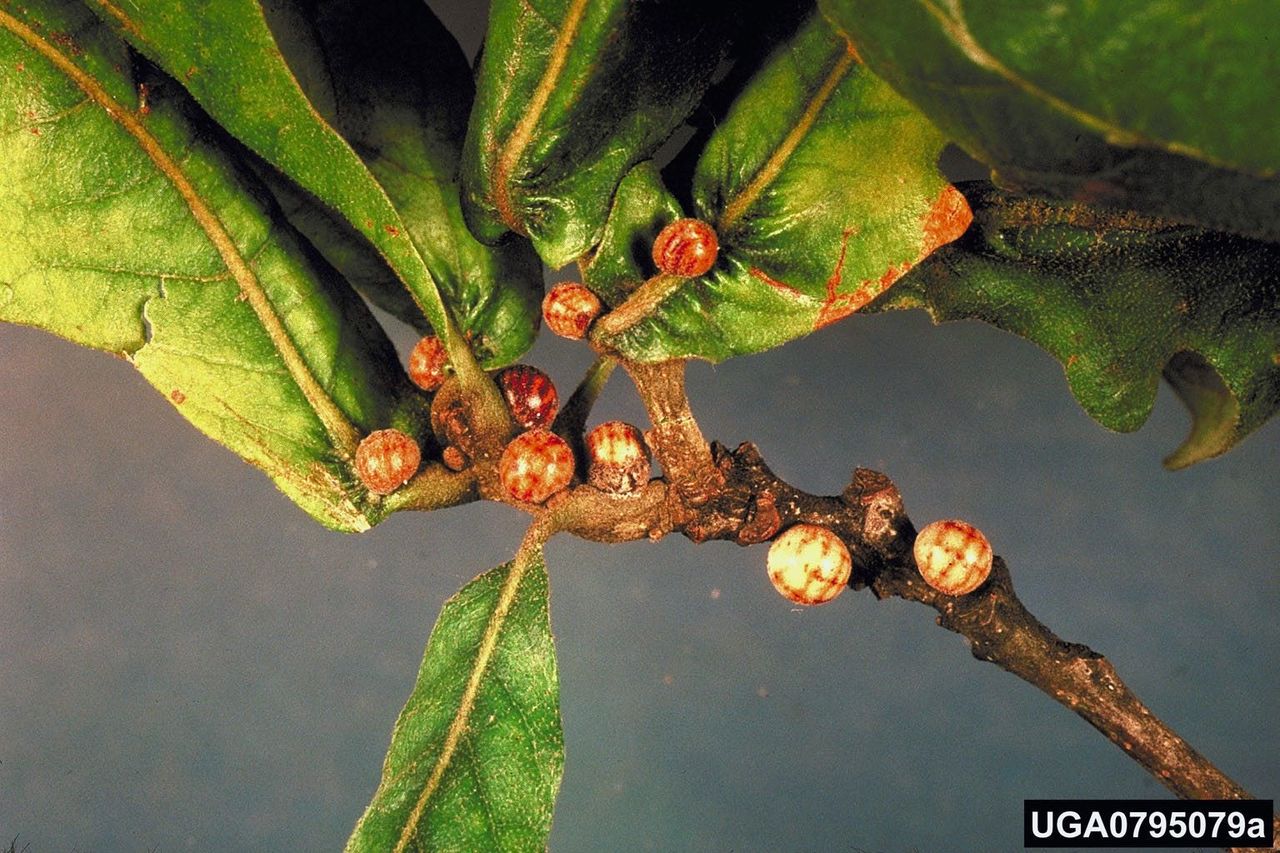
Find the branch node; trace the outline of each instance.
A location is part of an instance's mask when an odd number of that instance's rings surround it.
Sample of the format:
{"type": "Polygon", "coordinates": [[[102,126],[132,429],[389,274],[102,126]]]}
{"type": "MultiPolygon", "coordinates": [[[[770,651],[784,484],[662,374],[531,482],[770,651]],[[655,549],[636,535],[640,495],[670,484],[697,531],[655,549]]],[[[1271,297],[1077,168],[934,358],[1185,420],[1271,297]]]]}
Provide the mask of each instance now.
{"type": "Polygon", "coordinates": [[[773,538],[781,528],[781,518],[777,509],[775,497],[771,492],[765,491],[751,496],[744,522],[737,531],[736,540],[740,545],[758,544],[773,538]]]}
{"type": "Polygon", "coordinates": [[[863,468],[856,468],[850,483],[842,493],[841,499],[848,506],[861,509],[863,515],[862,534],[872,546],[894,558],[900,557],[914,536],[914,531],[906,515],[905,506],[899,490],[889,477],[879,472],[863,468]]]}

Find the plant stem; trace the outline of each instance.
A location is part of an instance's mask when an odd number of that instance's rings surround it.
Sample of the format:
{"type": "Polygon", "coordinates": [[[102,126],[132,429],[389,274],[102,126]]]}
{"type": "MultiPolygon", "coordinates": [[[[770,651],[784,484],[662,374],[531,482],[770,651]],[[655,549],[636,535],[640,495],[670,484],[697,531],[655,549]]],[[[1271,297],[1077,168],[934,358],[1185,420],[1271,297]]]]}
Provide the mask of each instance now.
{"type": "Polygon", "coordinates": [[[516,430],[505,402],[495,383],[480,366],[467,342],[451,323],[451,334],[442,336],[456,380],[469,416],[471,430],[482,452],[496,457],[516,430]]]}
{"type": "Polygon", "coordinates": [[[652,315],[660,304],[664,300],[689,279],[685,277],[660,273],[642,283],[628,295],[627,299],[613,310],[599,318],[592,327],[591,338],[593,342],[618,335],[648,316],[652,315]]]}
{"type": "Polygon", "coordinates": [[[577,387],[556,418],[552,426],[552,431],[568,439],[578,439],[583,432],[591,411],[618,363],[615,359],[609,356],[600,356],[591,365],[577,387]]]}
{"type": "Polygon", "coordinates": [[[386,512],[409,510],[429,511],[471,502],[478,498],[478,485],[473,471],[453,472],[438,463],[429,463],[405,485],[383,500],[383,507],[386,512]]]}
{"type": "Polygon", "coordinates": [[[975,658],[993,663],[1035,686],[1089,722],[1177,796],[1188,799],[1244,799],[1252,796],[1153,714],[1127,686],[1106,658],[1084,645],[1063,641],[1034,617],[1016,595],[1006,563],[997,557],[989,580],[967,596],[949,596],[925,584],[911,555],[915,532],[897,488],[885,474],[858,468],[841,496],[814,496],[781,480],[770,470],[755,445],[744,443],[731,452],[720,443],[706,444],[685,395],[683,360],[650,365],[623,362],[647,408],[653,426],[647,437],[664,470],[664,479],[654,480],[632,495],[619,497],[582,485],[553,497],[544,510],[534,510],[547,533],[561,530],[596,542],[621,542],[679,532],[696,543],[717,538],[745,545],[767,541],[796,523],[818,524],[837,533],[849,548],[855,566],[850,586],[869,589],[880,599],[896,597],[927,605],[939,612],[938,624],[965,637],[975,658]]]}
{"type": "Polygon", "coordinates": [[[665,477],[674,488],[685,505],[696,508],[704,504],[723,487],[723,478],[713,462],[710,450],[692,413],[685,391],[685,362],[678,360],[653,364],[623,363],[647,408],[652,427],[648,435],[648,441],[662,465],[665,477]]]}
{"type": "MultiPolygon", "coordinates": [[[[848,546],[856,564],[851,586],[870,589],[878,598],[896,597],[928,605],[939,613],[938,624],[967,638],[974,657],[993,663],[1033,685],[1089,722],[1177,796],[1188,799],[1240,799],[1252,796],[1155,716],[1121,679],[1108,659],[1085,646],[1061,640],[1029,612],[1015,593],[1006,564],[998,557],[989,581],[969,595],[952,597],[932,589],[920,577],[910,550],[915,533],[896,488],[885,475],[859,468],[842,496],[816,496],[797,489],[770,472],[755,446],[745,442],[733,451],[714,443],[709,451],[723,486],[698,508],[672,508],[673,490],[654,480],[623,518],[596,492],[581,486],[564,499],[577,501],[576,512],[561,525],[565,531],[596,541],[618,541],[678,532],[696,542],[715,539],[747,544],[762,541],[799,522],[823,525],[837,533],[848,546]]],[[[671,457],[672,449],[654,449],[671,457]]]]}

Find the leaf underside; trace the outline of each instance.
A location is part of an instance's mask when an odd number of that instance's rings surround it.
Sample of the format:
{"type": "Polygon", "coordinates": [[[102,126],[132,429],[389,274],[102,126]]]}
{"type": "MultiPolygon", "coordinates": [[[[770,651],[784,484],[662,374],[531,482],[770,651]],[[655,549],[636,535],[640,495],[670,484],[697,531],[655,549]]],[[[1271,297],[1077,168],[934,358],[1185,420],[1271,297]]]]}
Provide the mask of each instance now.
{"type": "Polygon", "coordinates": [[[47,329],[74,342],[116,353],[130,360],[193,424],[269,474],[281,489],[321,522],[342,530],[367,529],[381,514],[350,474],[349,459],[359,433],[390,421],[403,387],[390,345],[361,303],[296,237],[251,178],[237,170],[180,89],[134,62],[124,44],[77,4],[36,0],[0,9],[0,115],[6,120],[0,149],[0,319],[47,329]]]}
{"type": "MultiPolygon", "coordinates": [[[[423,187],[402,169],[423,176],[453,175],[457,141],[428,136],[407,142],[403,128],[421,129],[418,116],[406,111],[406,95],[390,87],[374,88],[366,75],[378,72],[383,61],[404,69],[421,60],[421,44],[409,56],[362,56],[340,85],[327,90],[322,48],[306,44],[311,37],[305,14],[345,16],[359,23],[346,33],[330,33],[330,46],[345,52],[379,26],[379,15],[359,15],[360,8],[350,3],[269,3],[276,24],[287,29],[294,59],[313,59],[295,72],[286,61],[257,0],[130,0],[129,4],[88,0],[134,46],[182,83],[201,105],[236,138],[335,213],[345,225],[324,231],[316,217],[299,220],[319,238],[348,238],[354,230],[374,248],[407,289],[428,323],[450,342],[450,356],[456,356],[455,323],[431,268],[459,287],[452,296],[491,298],[488,289],[511,287],[513,294],[496,299],[500,309],[491,317],[483,304],[455,310],[474,319],[511,323],[511,305],[529,305],[529,291],[539,285],[526,264],[517,264],[521,276],[512,282],[475,278],[466,264],[485,251],[469,245],[469,259],[438,250],[434,239],[444,232],[455,245],[470,239],[441,197],[456,190],[453,186],[423,187]],[[336,113],[343,116],[343,129],[354,137],[350,143],[324,117],[336,113]],[[367,164],[351,145],[363,142],[376,148],[367,164]],[[317,104],[308,99],[302,79],[317,93],[317,104]],[[392,151],[391,134],[406,147],[392,151]],[[427,253],[419,249],[418,238],[432,245],[427,253]],[[385,187],[378,176],[391,178],[385,187]]],[[[455,112],[458,93],[447,87],[459,81],[457,47],[426,11],[403,2],[389,8],[390,26],[409,17],[409,25],[433,39],[432,62],[439,62],[405,82],[428,87],[436,101],[447,98],[455,112]],[[439,85],[424,73],[441,70],[439,85]]],[[[514,342],[500,340],[496,328],[468,329],[487,338],[492,360],[500,361],[530,339],[535,316],[523,309],[514,342]]],[[[345,265],[354,259],[338,240],[319,239],[334,261],[345,265]]],[[[462,90],[463,108],[470,89],[462,90]]],[[[404,303],[384,300],[392,308],[404,303]]]]}
{"type": "Polygon", "coordinates": [[[1280,23],[1280,10],[1272,0],[1139,0],[1123,3],[1043,0],[1014,4],[990,0],[820,0],[824,12],[850,35],[867,64],[931,117],[952,139],[994,170],[996,180],[1007,187],[1082,202],[1134,209],[1269,240],[1280,240],[1280,122],[1275,122],[1276,80],[1280,78],[1280,54],[1271,42],[1280,23]]]}
{"type": "Polygon", "coordinates": [[[649,157],[684,120],[710,82],[728,39],[722,21],[727,6],[722,0],[700,3],[607,0],[497,0],[490,7],[489,27],[477,74],[479,92],[470,120],[463,161],[464,210],[475,233],[490,242],[511,231],[529,236],[546,264],[556,269],[575,259],[597,242],[617,185],[634,164],[649,157]]]}
{"type": "MultiPolygon", "coordinates": [[[[453,37],[420,0],[386,0],[374,16],[359,0],[280,0],[263,5],[266,16],[289,65],[316,109],[353,147],[391,200],[482,366],[493,369],[513,362],[532,346],[540,318],[542,267],[529,242],[512,239],[490,248],[476,241],[463,221],[457,175],[474,89],[469,64],[453,37]]],[[[353,285],[402,320],[427,333],[430,324],[386,263],[340,215],[282,179],[272,183],[295,225],[353,285]]]]}
{"type": "Polygon", "coordinates": [[[977,318],[1037,343],[1062,362],[1071,391],[1088,413],[1105,426],[1119,431],[1133,431],[1148,419],[1162,372],[1191,411],[1194,423],[1188,439],[1165,463],[1175,469],[1226,452],[1280,409],[1280,246],[1135,216],[1120,217],[1082,205],[1056,204],[1010,196],[980,185],[965,186],[975,213],[975,225],[962,239],[940,251],[871,307],[875,310],[921,307],[938,321],[977,318]]]}
{"type": "Polygon", "coordinates": [[[544,851],[555,797],[564,766],[555,656],[548,615],[548,580],[540,550],[478,576],[445,604],[430,637],[416,685],[394,728],[381,783],[347,845],[348,853],[398,851],[544,851]]]}
{"type": "Polygon", "coordinates": [[[816,14],[791,40],[780,46],[749,82],[701,151],[694,173],[693,214],[715,225],[721,245],[718,263],[707,275],[681,282],[655,281],[638,288],[640,279],[657,272],[640,251],[678,206],[649,166],[638,167],[620,189],[600,250],[584,264],[585,280],[615,302],[631,297],[602,327],[596,341],[640,362],[692,357],[714,361],[770,348],[842,319],[862,307],[938,247],[960,236],[970,220],[965,199],[939,174],[935,163],[945,140],[921,114],[858,64],[846,41],[816,14]]]}

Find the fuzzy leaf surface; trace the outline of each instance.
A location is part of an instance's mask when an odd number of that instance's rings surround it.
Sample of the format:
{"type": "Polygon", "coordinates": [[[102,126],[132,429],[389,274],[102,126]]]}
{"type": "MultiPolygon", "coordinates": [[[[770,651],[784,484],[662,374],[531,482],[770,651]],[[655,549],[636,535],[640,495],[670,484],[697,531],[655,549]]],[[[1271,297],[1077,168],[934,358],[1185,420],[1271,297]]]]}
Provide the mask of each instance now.
{"type": "MultiPolygon", "coordinates": [[[[207,112],[242,142],[325,205],[333,209],[348,226],[367,240],[406,286],[432,327],[449,339],[450,353],[456,357],[460,343],[451,332],[455,324],[429,263],[449,254],[425,257],[412,236],[435,227],[419,221],[413,230],[398,205],[409,205],[415,218],[425,215],[432,203],[415,198],[398,199],[325,116],[351,104],[351,90],[327,93],[312,103],[299,78],[308,80],[313,92],[325,86],[317,68],[290,68],[257,0],[89,0],[89,4],[122,32],[129,42],[183,84],[207,112]]],[[[304,7],[274,0],[274,18],[289,25],[288,40],[307,38],[304,7]]],[[[420,45],[423,56],[442,49],[452,62],[457,47],[450,41],[420,45]]],[[[382,121],[404,104],[390,91],[388,112],[377,118],[382,121]]],[[[417,154],[440,151],[433,141],[420,144],[417,154]]],[[[370,117],[355,115],[351,121],[359,126],[370,117]]],[[[400,114],[393,123],[404,126],[409,119],[400,114]]],[[[452,223],[440,222],[438,228],[452,230],[452,223]]],[[[412,184],[405,180],[398,188],[401,193],[412,184]]],[[[360,82],[350,85],[368,95],[360,82]]],[[[421,170],[419,162],[405,165],[421,170]]],[[[356,74],[367,73],[366,64],[356,74]]]]}
{"type": "Polygon", "coordinates": [[[586,283],[608,306],[618,306],[643,282],[656,273],[651,256],[651,246],[664,226],[684,215],[682,206],[668,190],[659,171],[651,161],[644,161],[633,168],[619,185],[609,217],[599,243],[589,255],[580,259],[579,264],[586,283]]]}
{"type": "MultiPolygon", "coordinates": [[[[395,205],[418,252],[422,256],[482,365],[490,369],[511,363],[531,347],[540,317],[542,271],[537,257],[528,241],[512,239],[490,248],[476,241],[463,221],[458,184],[459,161],[474,90],[470,66],[457,43],[425,4],[412,0],[387,0],[374,15],[357,0],[280,0],[263,4],[267,19],[288,62],[312,103],[352,146],[395,205]]],[[[427,320],[381,257],[342,217],[287,184],[274,186],[293,222],[356,287],[403,320],[427,332],[427,320]]]]}
{"type": "Polygon", "coordinates": [[[555,798],[564,766],[556,663],[548,613],[548,578],[540,549],[480,575],[446,602],[431,634],[414,690],[395,724],[380,786],[346,846],[347,853],[395,851],[544,851],[555,798]]]}
{"type": "Polygon", "coordinates": [[[390,345],[356,296],[298,239],[261,190],[226,157],[185,92],[158,76],[135,70],[126,46],[80,4],[35,0],[0,11],[0,319],[46,329],[67,339],[125,357],[194,425],[269,474],[280,488],[315,518],[339,530],[366,529],[381,513],[350,474],[349,460],[360,434],[390,422],[404,384],[385,367],[396,363],[390,345]]]}
{"type": "Polygon", "coordinates": [[[485,240],[496,240],[509,230],[528,235],[547,264],[558,269],[596,244],[617,185],[634,164],[649,157],[684,119],[709,84],[727,42],[723,2],[691,3],[663,0],[638,3],[619,0],[498,0],[491,5],[488,32],[478,71],[478,90],[463,159],[464,210],[475,233],[485,240]]]}
{"type": "Polygon", "coordinates": [[[1142,210],[1266,239],[1280,239],[1280,122],[1275,121],[1275,104],[1280,94],[1280,53],[1274,48],[1274,34],[1280,27],[1280,8],[1270,0],[1140,0],[1124,3],[974,0],[820,0],[824,11],[851,37],[868,65],[918,106],[967,151],[993,168],[998,182],[1067,199],[1142,210]]]}
{"type": "Polygon", "coordinates": [[[1280,279],[1280,245],[1095,208],[1012,197],[978,184],[966,189],[975,210],[975,226],[958,242],[941,250],[871,307],[875,310],[924,307],[937,322],[969,318],[982,320],[1026,338],[1053,354],[1063,365],[1072,393],[1091,416],[1112,430],[1137,430],[1151,413],[1162,372],[1192,412],[1191,436],[1164,464],[1177,469],[1225,452],[1280,410],[1280,279]]]}
{"type": "MultiPolygon", "coordinates": [[[[961,235],[971,219],[965,199],[937,172],[936,159],[945,141],[926,118],[858,63],[847,42],[816,14],[752,78],[701,152],[693,178],[693,215],[714,225],[720,239],[719,261],[707,275],[679,282],[658,278],[633,291],[628,300],[600,323],[596,341],[640,362],[693,357],[714,361],[774,347],[848,316],[874,298],[935,249],[961,235]]],[[[639,272],[655,274],[651,260],[635,259],[634,247],[654,226],[638,207],[640,196],[651,198],[656,210],[669,209],[669,196],[640,175],[615,206],[606,251],[591,262],[613,290],[627,285],[616,280],[628,246],[639,272]]]]}

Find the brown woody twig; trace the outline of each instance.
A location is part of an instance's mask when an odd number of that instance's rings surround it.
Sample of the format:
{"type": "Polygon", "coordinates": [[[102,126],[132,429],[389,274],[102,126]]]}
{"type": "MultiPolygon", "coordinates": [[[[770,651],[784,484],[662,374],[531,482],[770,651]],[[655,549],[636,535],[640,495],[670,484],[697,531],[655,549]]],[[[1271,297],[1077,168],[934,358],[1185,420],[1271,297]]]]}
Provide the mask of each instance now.
{"type": "Polygon", "coordinates": [[[781,480],[770,470],[755,446],[746,442],[731,451],[719,444],[706,445],[684,395],[683,362],[657,365],[625,364],[648,408],[653,425],[648,437],[670,483],[656,479],[636,495],[618,498],[581,485],[563,498],[577,503],[563,529],[591,540],[613,542],[678,532],[696,542],[717,539],[747,545],[767,541],[795,523],[819,524],[837,533],[851,550],[855,569],[850,586],[869,589],[878,599],[897,597],[927,605],[938,612],[937,624],[965,637],[975,658],[993,663],[1033,685],[1093,725],[1178,797],[1189,799],[1248,799],[1252,796],[1165,724],[1129,689],[1106,658],[1086,646],[1062,640],[1038,620],[1017,597],[1006,563],[997,557],[989,580],[969,595],[949,596],[925,584],[915,565],[911,546],[916,534],[897,489],[886,475],[859,467],[841,496],[809,495],[781,480]]]}

